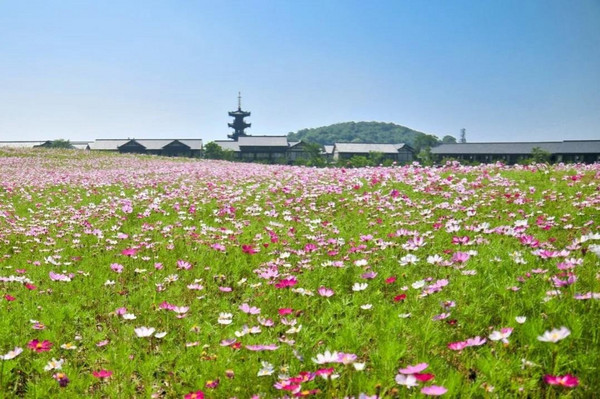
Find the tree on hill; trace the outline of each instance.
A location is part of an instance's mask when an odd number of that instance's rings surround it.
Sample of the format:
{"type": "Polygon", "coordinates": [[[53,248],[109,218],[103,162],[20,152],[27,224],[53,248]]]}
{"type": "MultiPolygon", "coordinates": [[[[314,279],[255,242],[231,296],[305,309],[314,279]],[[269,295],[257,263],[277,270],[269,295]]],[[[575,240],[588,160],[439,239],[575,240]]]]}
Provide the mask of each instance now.
{"type": "Polygon", "coordinates": [[[450,135],[447,135],[442,138],[442,143],[447,144],[452,144],[457,143],[457,142],[456,138],[450,135]]]}
{"type": "Polygon", "coordinates": [[[376,122],[345,122],[317,128],[303,129],[295,133],[288,133],[288,140],[293,141],[301,141],[317,143],[324,145],[331,145],[336,142],[382,143],[405,143],[414,148],[418,146],[419,150],[422,143],[429,143],[431,146],[439,144],[437,137],[413,130],[407,127],[392,123],[376,122]],[[428,138],[417,139],[423,136],[428,136],[428,138]],[[435,138],[434,142],[429,139],[431,137],[435,138]]]}

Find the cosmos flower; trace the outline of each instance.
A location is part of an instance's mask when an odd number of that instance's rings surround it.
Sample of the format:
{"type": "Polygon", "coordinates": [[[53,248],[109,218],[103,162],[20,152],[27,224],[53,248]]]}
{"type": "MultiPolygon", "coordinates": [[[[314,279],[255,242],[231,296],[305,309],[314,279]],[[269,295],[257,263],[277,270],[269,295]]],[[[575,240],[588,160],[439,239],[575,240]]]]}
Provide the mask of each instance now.
{"type": "Polygon", "coordinates": [[[40,341],[36,339],[34,340],[33,340],[28,343],[28,347],[36,352],[43,352],[48,351],[52,348],[53,344],[49,341],[48,340],[40,341]]]}
{"type": "Polygon", "coordinates": [[[426,363],[420,363],[414,366],[410,365],[405,367],[406,368],[399,369],[399,373],[404,374],[412,374],[419,373],[426,369],[429,365],[426,363]]]}
{"type": "Polygon", "coordinates": [[[321,286],[318,290],[319,295],[323,296],[324,297],[330,297],[334,295],[334,291],[331,289],[321,286]]]}
{"type": "Polygon", "coordinates": [[[421,391],[424,395],[433,396],[439,396],[444,394],[448,391],[445,387],[432,385],[433,386],[427,386],[422,388],[421,391]]]}
{"type": "Polygon", "coordinates": [[[61,372],[55,374],[54,373],[52,377],[58,382],[60,387],[66,387],[70,381],[66,374],[61,372]]]}
{"type": "Polygon", "coordinates": [[[331,352],[327,350],[322,354],[317,354],[316,358],[313,358],[312,361],[317,364],[337,363],[339,358],[339,356],[338,352],[331,352]]]}
{"type": "Polygon", "coordinates": [[[550,385],[554,385],[563,386],[568,388],[572,388],[578,386],[579,382],[578,378],[569,374],[565,374],[567,375],[561,376],[544,375],[544,382],[550,385]]]}
{"type": "Polygon", "coordinates": [[[396,375],[395,380],[397,384],[405,386],[410,389],[410,388],[418,386],[419,384],[415,376],[411,374],[405,375],[407,374],[400,374],[396,375]]]}
{"type": "Polygon", "coordinates": [[[9,360],[13,359],[19,355],[23,352],[23,348],[19,347],[15,347],[15,348],[7,353],[8,354],[2,355],[1,354],[0,359],[6,361],[4,360],[9,360]]]}
{"type": "Polygon", "coordinates": [[[554,329],[550,331],[545,331],[543,335],[537,337],[538,340],[544,342],[550,342],[555,343],[565,338],[570,335],[570,330],[564,326],[559,329],[554,329]]]}
{"type": "Polygon", "coordinates": [[[493,341],[496,341],[501,340],[504,344],[508,344],[509,342],[507,338],[512,334],[513,329],[511,328],[504,328],[499,331],[494,331],[490,334],[488,338],[493,341]]]}
{"type": "Polygon", "coordinates": [[[98,371],[93,371],[92,374],[95,377],[100,379],[104,379],[108,378],[112,376],[113,372],[109,370],[102,369],[98,371]]]}
{"type": "Polygon", "coordinates": [[[137,337],[149,337],[153,335],[155,331],[155,328],[142,326],[142,327],[135,328],[134,331],[137,337]]]}
{"type": "Polygon", "coordinates": [[[61,370],[64,362],[64,359],[55,360],[53,357],[52,360],[48,362],[48,363],[44,368],[45,371],[57,370],[61,370]]]}

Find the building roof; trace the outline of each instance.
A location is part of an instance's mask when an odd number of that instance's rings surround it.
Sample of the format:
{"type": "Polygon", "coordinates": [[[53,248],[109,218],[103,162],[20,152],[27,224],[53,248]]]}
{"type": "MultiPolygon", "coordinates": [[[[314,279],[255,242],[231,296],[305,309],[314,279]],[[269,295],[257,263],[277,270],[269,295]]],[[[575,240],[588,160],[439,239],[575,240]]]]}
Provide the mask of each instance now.
{"type": "Polygon", "coordinates": [[[218,145],[224,150],[229,150],[233,151],[238,152],[240,151],[239,144],[237,141],[229,140],[217,140],[213,142],[218,145]]]}
{"type": "Polygon", "coordinates": [[[203,140],[201,139],[178,139],[175,141],[178,141],[183,144],[187,145],[192,150],[202,150],[203,148],[203,140]]]}
{"type": "Polygon", "coordinates": [[[333,154],[334,148],[336,146],[332,145],[323,145],[324,153],[329,155],[333,154]]]}
{"type": "Polygon", "coordinates": [[[166,146],[175,142],[181,143],[187,146],[192,150],[202,150],[202,139],[98,139],[93,142],[88,143],[88,147],[92,150],[108,150],[117,151],[122,146],[128,143],[136,143],[142,146],[147,150],[161,150],[166,146]]]}
{"type": "Polygon", "coordinates": [[[0,141],[0,147],[22,148],[31,148],[42,145],[48,141],[0,141]]]}
{"type": "Polygon", "coordinates": [[[403,143],[393,144],[362,143],[337,143],[337,141],[334,145],[335,149],[338,153],[360,153],[367,154],[371,152],[377,152],[387,154],[396,154],[399,150],[405,146],[403,143]]]}
{"type": "Polygon", "coordinates": [[[118,147],[130,141],[130,139],[98,139],[93,142],[89,143],[88,146],[90,150],[100,150],[117,151],[118,147]]]}
{"type": "Polygon", "coordinates": [[[240,148],[245,147],[283,147],[287,148],[289,146],[287,136],[242,136],[238,138],[238,143],[240,148]]]}
{"type": "Polygon", "coordinates": [[[479,143],[467,143],[445,144],[432,148],[432,154],[444,155],[465,154],[513,154],[522,155],[531,154],[533,148],[537,147],[553,154],[571,154],[594,153],[600,153],[600,140],[586,140],[574,141],[550,142],[501,142],[479,143]]]}

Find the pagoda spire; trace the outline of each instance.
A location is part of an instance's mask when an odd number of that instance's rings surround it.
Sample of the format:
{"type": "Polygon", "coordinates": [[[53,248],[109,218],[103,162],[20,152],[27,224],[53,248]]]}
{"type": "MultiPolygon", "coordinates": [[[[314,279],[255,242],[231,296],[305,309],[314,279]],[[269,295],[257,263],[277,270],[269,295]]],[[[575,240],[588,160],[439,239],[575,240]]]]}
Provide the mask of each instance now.
{"type": "Polygon", "coordinates": [[[247,128],[251,127],[251,124],[244,121],[244,118],[249,116],[252,114],[249,112],[241,110],[241,92],[238,92],[238,110],[229,112],[229,116],[233,117],[234,119],[233,123],[228,123],[229,127],[234,129],[234,133],[227,136],[235,141],[237,141],[239,137],[243,137],[248,135],[243,131],[247,128]]]}

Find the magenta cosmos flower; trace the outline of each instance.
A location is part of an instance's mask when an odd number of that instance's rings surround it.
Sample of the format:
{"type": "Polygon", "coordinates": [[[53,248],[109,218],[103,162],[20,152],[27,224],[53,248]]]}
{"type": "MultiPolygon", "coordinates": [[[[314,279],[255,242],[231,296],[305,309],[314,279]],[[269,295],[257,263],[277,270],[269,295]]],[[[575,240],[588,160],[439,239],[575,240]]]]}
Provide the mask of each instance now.
{"type": "Polygon", "coordinates": [[[578,378],[572,375],[568,374],[563,376],[559,376],[545,375],[543,381],[550,385],[557,385],[566,387],[571,388],[578,386],[579,382],[578,378]]]}
{"type": "Polygon", "coordinates": [[[94,377],[102,379],[109,378],[111,375],[112,377],[113,372],[108,370],[102,369],[103,370],[95,371],[92,373],[94,377]]]}
{"type": "Polygon", "coordinates": [[[39,352],[43,352],[48,351],[52,348],[53,344],[49,341],[48,340],[40,341],[36,339],[29,342],[28,345],[29,348],[39,353],[39,352]]]}
{"type": "Polygon", "coordinates": [[[187,399],[204,399],[204,392],[202,391],[198,391],[194,392],[191,392],[185,395],[184,398],[187,399]]]}

